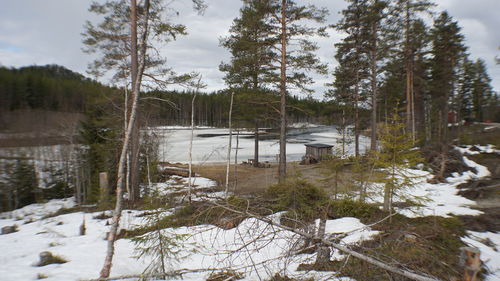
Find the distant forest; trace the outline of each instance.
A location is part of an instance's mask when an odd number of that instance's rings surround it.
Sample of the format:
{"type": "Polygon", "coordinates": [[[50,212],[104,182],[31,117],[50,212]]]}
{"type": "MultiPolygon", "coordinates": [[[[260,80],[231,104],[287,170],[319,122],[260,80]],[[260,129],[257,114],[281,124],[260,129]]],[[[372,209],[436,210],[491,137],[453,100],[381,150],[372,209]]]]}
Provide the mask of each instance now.
{"type": "MultiPolygon", "coordinates": [[[[61,66],[54,65],[32,66],[17,68],[0,67],[0,113],[14,112],[20,110],[38,110],[74,113],[82,113],[89,117],[96,114],[96,108],[111,115],[117,116],[123,113],[124,90],[104,85],[61,66]]],[[[142,100],[143,114],[142,118],[147,126],[166,125],[190,125],[191,104],[194,91],[151,91],[144,94],[142,100]]],[[[204,92],[198,93],[195,102],[195,121],[197,125],[221,127],[226,126],[230,101],[230,92],[226,90],[208,93],[204,92]]],[[[307,122],[322,123],[327,122],[332,105],[312,98],[301,98],[292,96],[288,99],[290,109],[288,113],[290,122],[307,122]]],[[[255,105],[237,97],[235,101],[235,119],[239,126],[253,125],[247,121],[246,113],[255,105]]],[[[267,101],[270,105],[265,119],[262,125],[273,126],[274,119],[272,112],[272,102],[278,102],[278,95],[274,101],[272,97],[267,101]]],[[[2,125],[0,120],[0,129],[2,125]]]]}

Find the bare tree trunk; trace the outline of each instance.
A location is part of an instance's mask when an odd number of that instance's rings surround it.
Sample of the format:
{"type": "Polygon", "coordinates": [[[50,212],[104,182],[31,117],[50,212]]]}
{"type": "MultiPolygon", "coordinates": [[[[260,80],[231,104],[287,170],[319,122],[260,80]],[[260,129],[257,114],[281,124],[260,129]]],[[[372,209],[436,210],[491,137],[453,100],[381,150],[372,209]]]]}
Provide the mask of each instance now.
{"type": "Polygon", "coordinates": [[[188,197],[189,203],[191,203],[192,197],[192,151],[194,132],[194,107],[195,101],[197,94],[197,90],[193,95],[192,101],[191,104],[191,132],[189,146],[189,154],[188,152],[189,160],[189,167],[188,186],[188,197]]]}
{"type": "Polygon", "coordinates": [[[259,130],[258,124],[257,120],[255,124],[254,141],[254,160],[253,165],[254,167],[258,167],[259,157],[259,130]]]}
{"type": "Polygon", "coordinates": [[[236,146],[234,163],[235,167],[234,172],[234,186],[233,191],[235,192],[237,188],[238,180],[238,159],[239,141],[239,135],[240,131],[238,127],[237,129],[236,140],[236,146]]]}
{"type": "Polygon", "coordinates": [[[144,0],[145,22],[144,32],[142,37],[141,60],[141,64],[138,63],[137,36],[137,7],[136,0],[131,0],[131,56],[132,64],[136,64],[139,67],[132,86],[132,109],[131,107],[129,122],[127,126],[127,133],[124,137],[122,148],[118,165],[117,177],[116,196],[116,203],[110,231],[108,236],[107,251],[103,267],[100,273],[100,278],[107,278],[110,274],[115,249],[114,244],[117,238],[117,234],[123,205],[123,192],[125,172],[125,163],[127,151],[129,147],[137,115],[142,75],[145,65],[147,29],[148,30],[147,24],[149,19],[149,0],[144,0]]]}
{"type": "MultiPolygon", "coordinates": [[[[125,185],[125,189],[129,195],[130,196],[131,195],[130,184],[130,150],[127,150],[126,161],[126,174],[125,185]]],[[[128,91],[127,89],[128,85],[125,85],[124,90],[125,97],[123,98],[125,99],[124,104],[124,137],[126,133],[127,131],[128,117],[128,110],[129,102],[128,91]]]]}
{"type": "Polygon", "coordinates": [[[281,53],[280,88],[280,138],[279,142],[280,146],[279,157],[279,165],[278,172],[279,182],[283,182],[286,176],[286,109],[286,63],[287,42],[286,9],[286,0],[282,0],[281,7],[281,53]]]}
{"type": "Polygon", "coordinates": [[[129,201],[132,203],[136,203],[140,196],[139,192],[140,184],[140,169],[139,165],[140,145],[140,123],[139,119],[140,117],[140,113],[139,108],[135,119],[135,123],[133,126],[133,130],[131,138],[130,156],[129,160],[130,164],[130,171],[129,190],[130,188],[129,201]]]}
{"type": "Polygon", "coordinates": [[[357,157],[360,155],[359,150],[359,103],[359,74],[357,71],[356,75],[355,90],[355,102],[354,106],[355,114],[354,130],[355,132],[355,156],[357,157]]]}
{"type": "MultiPolygon", "coordinates": [[[[129,168],[130,172],[129,185],[129,198],[130,202],[135,203],[139,196],[138,194],[139,184],[139,144],[140,138],[139,115],[139,111],[137,107],[136,116],[134,120],[130,146],[129,168]]],[[[137,53],[138,49],[137,40],[137,5],[136,0],[131,0],[131,10],[132,17],[131,22],[131,70],[132,92],[137,91],[137,85],[135,85],[138,75],[138,64],[137,53]]]]}
{"type": "MultiPolygon", "coordinates": [[[[317,246],[317,254],[315,263],[318,265],[328,263],[330,260],[331,252],[329,247],[320,242],[317,246]]],[[[318,230],[316,239],[320,240],[325,239],[326,219],[322,218],[319,222],[318,230]]]]}
{"type": "Polygon", "coordinates": [[[229,187],[229,178],[231,154],[232,142],[232,111],[234,95],[234,92],[231,93],[231,98],[229,114],[229,139],[228,143],[227,160],[226,172],[225,187],[225,194],[226,198],[228,197],[229,187]]]}
{"type": "Polygon", "coordinates": [[[345,113],[345,109],[343,109],[342,112],[342,156],[345,156],[346,136],[346,122],[345,113]]]}
{"type": "Polygon", "coordinates": [[[372,34],[371,59],[371,82],[372,100],[371,133],[371,144],[370,149],[375,152],[377,148],[377,28],[376,23],[372,23],[372,34]]]}

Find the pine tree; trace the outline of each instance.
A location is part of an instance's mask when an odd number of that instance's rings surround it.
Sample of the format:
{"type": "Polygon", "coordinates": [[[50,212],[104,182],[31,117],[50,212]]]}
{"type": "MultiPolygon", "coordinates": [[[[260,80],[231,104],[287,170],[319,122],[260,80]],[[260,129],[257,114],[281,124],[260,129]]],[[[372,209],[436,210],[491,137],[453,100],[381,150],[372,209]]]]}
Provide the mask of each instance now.
{"type": "Polygon", "coordinates": [[[430,92],[432,102],[431,105],[432,136],[437,138],[438,143],[445,146],[442,152],[447,151],[448,133],[448,116],[450,99],[453,95],[457,78],[457,68],[460,58],[465,50],[463,43],[464,38],[460,31],[461,30],[456,21],[455,21],[445,12],[442,13],[435,21],[432,31],[432,48],[431,69],[430,92]]]}
{"type": "Polygon", "coordinates": [[[273,60],[276,60],[277,54],[272,51],[272,46],[276,44],[276,37],[271,34],[272,28],[266,19],[271,8],[269,1],[257,0],[243,0],[244,5],[240,10],[240,17],[235,19],[230,30],[231,36],[222,39],[220,44],[224,47],[230,50],[232,57],[230,63],[221,63],[220,70],[226,73],[225,80],[229,87],[239,89],[236,98],[236,106],[239,107],[240,102],[254,105],[248,110],[235,110],[240,112],[239,116],[244,120],[253,123],[255,128],[254,157],[254,166],[258,168],[259,123],[266,119],[266,106],[275,106],[272,104],[267,104],[263,98],[263,94],[268,93],[264,89],[270,82],[278,80],[277,75],[274,71],[273,60]]]}
{"type": "Polygon", "coordinates": [[[38,185],[38,181],[35,169],[35,163],[29,160],[19,158],[11,165],[6,165],[6,169],[7,173],[4,177],[4,183],[5,193],[7,193],[8,201],[8,205],[13,209],[20,208],[37,202],[38,194],[40,191],[38,185]]]}
{"type": "Polygon", "coordinates": [[[280,118],[280,137],[279,141],[280,145],[278,173],[280,183],[286,178],[286,140],[287,118],[286,107],[287,109],[287,98],[290,88],[294,88],[302,92],[309,93],[312,91],[307,87],[314,82],[308,73],[315,71],[321,74],[326,74],[327,69],[325,64],[322,64],[314,52],[318,49],[317,45],[308,39],[313,36],[327,36],[325,27],[311,27],[304,24],[305,21],[310,21],[321,24],[325,22],[325,18],[328,12],[326,9],[318,9],[314,5],[302,6],[297,5],[294,0],[269,0],[270,10],[266,19],[272,28],[271,34],[275,43],[272,48],[275,53],[276,60],[273,65],[274,69],[279,75],[279,80],[272,81],[275,87],[279,89],[280,97],[280,106],[279,110],[280,118]]]}
{"type": "Polygon", "coordinates": [[[473,105],[472,91],[473,89],[473,82],[475,75],[475,70],[474,63],[466,56],[461,60],[460,65],[459,78],[458,78],[456,98],[454,104],[455,110],[458,112],[459,120],[472,117],[473,105]]]}
{"type": "Polygon", "coordinates": [[[431,140],[439,146],[441,151],[441,166],[439,171],[435,177],[439,180],[443,180],[448,156],[449,146],[448,125],[449,105],[455,90],[457,79],[457,67],[462,56],[466,49],[463,43],[464,38],[457,23],[449,16],[447,12],[442,12],[439,17],[435,20],[434,25],[431,31],[432,44],[431,73],[431,78],[429,83],[431,104],[430,112],[431,140]]]}
{"type": "MultiPolygon", "coordinates": [[[[136,0],[109,0],[103,3],[93,2],[88,10],[104,18],[102,22],[96,25],[87,20],[83,35],[87,53],[101,55],[89,65],[89,73],[98,77],[110,71],[113,75],[113,82],[121,84],[126,88],[131,87],[131,100],[125,103],[132,107],[134,93],[141,93],[141,87],[144,83],[155,85],[163,89],[175,83],[186,83],[192,79],[193,74],[178,75],[171,68],[166,66],[166,58],[162,57],[157,49],[160,45],[171,41],[182,35],[186,35],[186,27],[181,24],[173,24],[169,17],[165,18],[167,8],[161,0],[147,0],[138,7],[136,0]]],[[[133,202],[139,198],[139,183],[140,179],[139,170],[139,129],[140,112],[138,103],[136,112],[132,114],[132,109],[128,110],[128,121],[132,118],[131,129],[130,149],[131,193],[130,198],[133,202]]],[[[195,5],[202,2],[195,0],[195,5]]]]}
{"type": "Polygon", "coordinates": [[[384,211],[391,211],[394,196],[401,195],[401,191],[410,186],[414,183],[416,177],[407,170],[411,168],[422,160],[418,150],[414,149],[413,144],[413,136],[405,128],[405,124],[395,110],[383,128],[379,137],[381,145],[381,152],[373,152],[372,159],[376,166],[383,169],[386,175],[382,180],[384,183],[384,202],[383,207],[384,211]]]}
{"type": "Polygon", "coordinates": [[[152,226],[152,231],[148,232],[145,234],[131,238],[135,245],[135,251],[138,259],[145,259],[149,258],[151,261],[145,269],[143,273],[146,280],[152,279],[153,280],[159,279],[166,280],[170,277],[170,273],[172,265],[184,258],[188,256],[189,252],[183,246],[186,236],[172,233],[162,227],[162,219],[164,219],[162,210],[159,209],[152,212],[148,215],[144,217],[146,226],[152,226]]]}
{"type": "Polygon", "coordinates": [[[396,32],[404,31],[402,39],[404,47],[403,56],[405,65],[406,87],[406,116],[407,128],[412,131],[413,135],[416,135],[417,127],[415,92],[415,61],[419,47],[419,36],[415,32],[422,31],[415,28],[423,25],[417,23],[422,21],[418,17],[420,14],[431,13],[430,9],[435,5],[432,1],[426,0],[396,0],[393,6],[396,17],[396,32]]]}
{"type": "Polygon", "coordinates": [[[362,94],[362,80],[366,78],[368,74],[369,65],[365,54],[366,46],[366,42],[364,39],[363,20],[366,16],[366,12],[369,4],[368,0],[347,0],[350,4],[346,9],[342,11],[343,17],[335,27],[339,31],[348,34],[341,42],[336,44],[337,51],[335,57],[339,64],[334,73],[335,80],[330,86],[334,88],[327,93],[327,97],[333,98],[341,104],[348,104],[352,105],[353,111],[355,143],[355,155],[359,156],[359,147],[360,125],[359,108],[360,104],[365,98],[362,94]]]}
{"type": "MultiPolygon", "coordinates": [[[[131,194],[132,198],[139,198],[139,192],[139,98],[141,91],[141,85],[148,80],[161,86],[166,86],[172,83],[180,83],[192,80],[192,75],[177,75],[169,68],[165,66],[166,59],[160,56],[155,44],[168,42],[176,39],[176,36],[185,34],[185,26],[171,23],[168,19],[164,19],[166,9],[161,0],[146,0],[138,6],[136,0],[120,0],[116,1],[107,1],[102,4],[94,2],[91,6],[90,11],[104,17],[103,22],[96,26],[89,22],[86,23],[84,35],[84,43],[87,47],[87,52],[98,53],[102,56],[92,64],[91,69],[94,73],[99,74],[103,71],[114,71],[114,79],[125,80],[126,87],[131,84],[131,104],[128,118],[126,122],[124,138],[117,169],[116,204],[110,234],[108,238],[108,249],[104,264],[100,274],[101,279],[109,277],[114,253],[114,245],[121,215],[123,200],[123,191],[125,175],[126,156],[130,147],[132,179],[131,194]]],[[[201,0],[194,0],[195,4],[200,4],[201,0]]]]}
{"type": "Polygon", "coordinates": [[[489,100],[492,95],[491,79],[487,72],[485,63],[483,59],[478,59],[474,64],[475,72],[475,76],[472,83],[472,94],[471,92],[474,115],[476,120],[482,122],[484,121],[484,109],[488,104],[489,100]]]}
{"type": "Polygon", "coordinates": [[[371,122],[371,141],[370,150],[377,150],[377,113],[379,76],[381,75],[382,63],[386,61],[390,45],[392,40],[390,31],[387,27],[388,25],[388,8],[389,4],[387,1],[377,0],[372,0],[369,4],[365,21],[366,35],[368,44],[366,52],[370,68],[369,72],[371,104],[372,109],[371,122]]]}

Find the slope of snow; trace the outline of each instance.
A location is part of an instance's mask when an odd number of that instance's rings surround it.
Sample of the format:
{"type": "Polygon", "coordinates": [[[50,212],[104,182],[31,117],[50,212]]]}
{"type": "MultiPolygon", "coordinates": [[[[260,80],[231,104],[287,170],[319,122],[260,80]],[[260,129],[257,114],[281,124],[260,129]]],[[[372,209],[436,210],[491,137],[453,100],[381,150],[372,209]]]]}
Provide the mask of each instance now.
{"type": "MultiPolygon", "coordinates": [[[[104,260],[106,245],[104,238],[109,227],[104,220],[94,218],[101,213],[73,213],[36,221],[28,224],[22,224],[13,219],[0,219],[0,227],[17,223],[20,231],[0,236],[0,243],[2,247],[0,254],[0,279],[4,281],[27,280],[35,280],[38,274],[46,275],[48,280],[76,280],[96,278],[104,260]],[[54,264],[41,267],[35,266],[41,251],[49,251],[67,260],[65,264],[54,264]],[[85,218],[87,233],[83,236],[79,236],[79,227],[85,218]]],[[[288,231],[281,230],[255,219],[246,219],[236,228],[225,230],[209,225],[204,225],[163,230],[173,234],[185,236],[183,252],[185,258],[172,263],[171,269],[216,269],[230,268],[244,274],[244,280],[260,280],[271,277],[277,272],[291,276],[307,275],[315,280],[331,280],[332,273],[323,273],[315,272],[307,273],[295,271],[300,263],[314,261],[314,254],[302,255],[292,255],[295,246],[299,240],[298,236],[288,231]]],[[[116,251],[112,271],[113,276],[141,273],[148,264],[150,259],[140,260],[135,259],[134,244],[128,239],[119,239],[116,244],[116,251]]],[[[354,218],[344,218],[327,221],[327,234],[335,235],[341,233],[346,234],[341,243],[346,244],[358,243],[376,234],[354,218]]],[[[138,215],[142,212],[125,210],[121,222],[123,228],[130,229],[145,223],[138,215]]],[[[206,280],[211,270],[202,272],[183,274],[183,280],[206,280]]],[[[332,256],[337,259],[343,257],[339,252],[332,256]]],[[[336,280],[349,280],[347,277],[336,280]]]]}

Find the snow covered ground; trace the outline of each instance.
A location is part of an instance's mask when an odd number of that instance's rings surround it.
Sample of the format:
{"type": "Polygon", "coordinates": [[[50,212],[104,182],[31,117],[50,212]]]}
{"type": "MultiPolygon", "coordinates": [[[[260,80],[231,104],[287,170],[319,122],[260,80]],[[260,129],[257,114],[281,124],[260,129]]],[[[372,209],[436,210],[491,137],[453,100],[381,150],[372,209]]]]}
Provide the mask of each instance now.
{"type": "MultiPolygon", "coordinates": [[[[294,124],[295,129],[289,130],[289,134],[287,142],[287,160],[292,161],[300,160],[305,153],[304,143],[321,143],[333,145],[340,149],[338,140],[342,139],[335,126],[326,126],[307,124],[294,124]]],[[[225,162],[226,160],[229,130],[224,128],[196,128],[194,132],[193,149],[193,161],[196,163],[215,162],[225,162]]],[[[188,159],[188,146],[191,132],[189,127],[158,127],[153,130],[161,137],[160,146],[160,153],[162,161],[187,163],[188,159]]],[[[241,131],[242,136],[239,137],[238,162],[245,161],[253,157],[254,149],[254,140],[252,136],[253,132],[241,131]]],[[[262,161],[276,162],[276,156],[279,152],[279,145],[277,139],[261,140],[259,144],[259,155],[262,161]]],[[[369,138],[362,136],[360,138],[360,147],[362,152],[369,146],[369,138]]],[[[232,155],[233,160],[236,146],[236,133],[233,129],[233,139],[232,144],[233,148],[232,155]]],[[[354,143],[347,145],[347,153],[353,154],[354,150],[354,143]]]]}
{"type": "MultiPolygon", "coordinates": [[[[105,219],[94,218],[102,213],[84,213],[78,212],[35,221],[25,224],[25,220],[7,219],[0,219],[0,227],[17,224],[20,231],[0,236],[0,243],[2,247],[0,254],[0,279],[4,281],[25,280],[36,280],[39,275],[47,276],[46,280],[78,280],[96,278],[105,256],[106,242],[104,238],[109,228],[105,219]],[[40,267],[36,266],[39,252],[48,251],[67,260],[65,264],[53,264],[40,267]],[[79,236],[79,227],[84,219],[86,223],[87,233],[83,236],[79,236]]],[[[317,280],[333,280],[333,273],[303,272],[296,271],[298,264],[314,260],[314,254],[291,255],[300,238],[288,231],[283,231],[255,219],[247,219],[234,229],[225,230],[209,225],[204,225],[163,230],[169,233],[185,237],[183,252],[184,258],[172,261],[172,269],[207,269],[206,271],[184,274],[182,280],[206,280],[210,273],[219,269],[230,268],[244,275],[244,280],[260,280],[270,277],[278,272],[290,276],[307,276],[317,280]]],[[[327,221],[326,233],[332,236],[345,234],[340,243],[353,244],[368,239],[377,234],[353,217],[327,221]]],[[[141,273],[150,261],[136,258],[133,242],[127,239],[119,239],[116,245],[116,253],[112,270],[113,276],[141,273]]],[[[143,218],[138,217],[140,211],[124,210],[121,223],[123,228],[128,229],[145,224],[143,218]]],[[[62,203],[53,200],[45,205],[47,210],[53,210],[62,203]]],[[[343,257],[339,252],[333,252],[333,259],[339,259],[343,257]]],[[[277,220],[280,214],[275,214],[277,220]]],[[[336,280],[350,280],[344,278],[336,280]]]]}
{"type": "MultiPolygon", "coordinates": [[[[46,280],[78,280],[96,278],[104,260],[106,245],[105,237],[109,229],[106,219],[96,218],[103,212],[89,213],[78,212],[43,219],[44,216],[60,209],[74,206],[74,199],[50,200],[44,204],[34,204],[12,212],[0,214],[0,228],[16,224],[20,228],[17,232],[0,236],[0,281],[35,280],[40,276],[47,276],[46,280]],[[39,259],[38,255],[44,251],[49,251],[67,260],[65,264],[53,264],[41,267],[35,266],[39,259]],[[87,234],[80,237],[79,229],[85,219],[87,234]]],[[[290,276],[310,277],[316,280],[351,280],[337,276],[332,272],[304,272],[295,270],[300,263],[313,262],[316,254],[291,254],[300,240],[296,235],[288,231],[280,230],[255,219],[247,219],[236,228],[225,230],[209,225],[168,229],[163,231],[184,236],[183,249],[184,258],[173,261],[171,270],[186,269],[211,269],[183,275],[183,280],[205,280],[213,271],[229,267],[244,275],[244,280],[260,280],[268,278],[278,272],[290,276]],[[254,242],[255,236],[260,238],[254,242]]],[[[474,202],[457,195],[456,186],[470,179],[488,176],[489,172],[486,168],[466,158],[467,165],[477,168],[477,173],[468,172],[448,178],[448,183],[430,184],[425,181],[430,177],[428,172],[417,170],[410,171],[421,176],[420,182],[407,193],[429,198],[421,206],[397,210],[407,216],[450,215],[478,215],[482,213],[474,209],[474,202]]],[[[462,239],[465,243],[480,249],[482,259],[490,273],[486,278],[487,281],[500,281],[500,233],[483,232],[470,232],[462,239]]],[[[342,236],[341,243],[351,245],[369,239],[378,234],[355,218],[344,217],[326,222],[326,232],[329,237],[342,236]]],[[[116,245],[116,254],[112,270],[113,276],[141,273],[151,261],[147,259],[137,259],[134,243],[127,239],[119,239],[116,245]]],[[[143,211],[124,210],[120,226],[125,229],[132,229],[146,223],[141,215],[143,211]]],[[[186,182],[186,178],[175,178],[170,181],[156,186],[160,192],[167,192],[166,189],[181,189],[186,182]]],[[[212,186],[213,182],[204,178],[196,178],[195,182],[196,188],[204,188],[212,186]]],[[[344,256],[337,251],[333,251],[332,259],[340,259],[344,256]]],[[[273,219],[278,219],[281,214],[275,214],[273,219]]]]}

